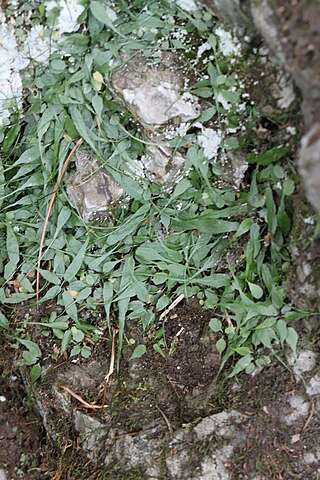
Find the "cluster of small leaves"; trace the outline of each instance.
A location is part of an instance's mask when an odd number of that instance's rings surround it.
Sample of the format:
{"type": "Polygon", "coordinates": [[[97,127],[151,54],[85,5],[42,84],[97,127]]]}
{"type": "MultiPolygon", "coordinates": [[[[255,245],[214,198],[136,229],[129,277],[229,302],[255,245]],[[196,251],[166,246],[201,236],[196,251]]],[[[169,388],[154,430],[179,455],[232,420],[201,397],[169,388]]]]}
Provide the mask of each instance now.
{"type": "MultiPolygon", "coordinates": [[[[53,187],[74,139],[81,137],[132,200],[113,211],[113,217],[103,224],[84,222],[71,205],[61,184],[48,224],[40,273],[42,278],[41,303],[54,300],[65,309],[62,314],[41,324],[45,335],[52,335],[61,341],[60,354],[72,345],[71,355],[89,356],[90,350],[85,341],[85,334],[94,329],[79,320],[79,309],[85,306],[92,310],[104,306],[107,325],[116,314],[119,331],[119,360],[127,321],[139,319],[145,331],[154,321],[156,313],[166,308],[182,292],[187,299],[195,295],[205,307],[213,309],[216,318],[209,326],[225,335],[216,343],[225,363],[234,354],[241,355],[232,374],[265,362],[259,351],[262,346],[271,349],[274,343],[287,344],[295,351],[297,338],[295,332],[287,323],[293,317],[280,284],[282,272],[290,261],[285,246],[285,238],[291,227],[287,210],[294,185],[277,161],[288,154],[286,148],[274,148],[262,154],[248,154],[248,161],[253,164],[250,190],[238,194],[232,187],[214,187],[215,166],[207,162],[195,136],[187,135],[184,140],[193,143],[186,153],[186,169],[190,169],[189,175],[178,182],[169,197],[159,185],[134,177],[127,168],[130,163],[140,158],[144,151],[141,135],[112,93],[110,78],[118,63],[120,50],[139,51],[156,62],[158,50],[182,51],[186,59],[194,60],[196,56],[173,32],[183,28],[194,42],[209,38],[212,48],[216,48],[217,40],[211,33],[214,20],[207,12],[185,13],[171,2],[151,2],[146,9],[144,1],[121,2],[112,10],[93,0],[83,16],[83,32],[70,34],[60,46],[60,54],[52,54],[48,68],[36,67],[34,78],[25,82],[27,107],[22,120],[14,117],[4,133],[2,163],[0,167],[0,270],[3,276],[0,287],[0,302],[10,308],[24,301],[35,301],[34,275],[46,210],[53,187]],[[244,251],[233,265],[226,264],[227,253],[241,240],[249,239],[244,251]]],[[[235,85],[235,79],[222,64],[210,62],[203,70],[210,77],[193,84],[192,93],[207,100],[208,105],[199,120],[205,122],[214,117],[220,122],[223,106],[209,99],[219,93],[234,107],[226,113],[229,127],[237,127],[236,106],[240,96],[228,89],[235,85]]],[[[38,379],[41,351],[32,340],[18,337],[17,341],[26,348],[24,359],[28,365],[33,365],[33,380],[38,379]]],[[[0,326],[8,328],[6,317],[0,314],[0,326]]],[[[140,356],[145,350],[139,346],[132,358],[140,356]]],[[[158,352],[163,347],[159,337],[158,352]]]]}

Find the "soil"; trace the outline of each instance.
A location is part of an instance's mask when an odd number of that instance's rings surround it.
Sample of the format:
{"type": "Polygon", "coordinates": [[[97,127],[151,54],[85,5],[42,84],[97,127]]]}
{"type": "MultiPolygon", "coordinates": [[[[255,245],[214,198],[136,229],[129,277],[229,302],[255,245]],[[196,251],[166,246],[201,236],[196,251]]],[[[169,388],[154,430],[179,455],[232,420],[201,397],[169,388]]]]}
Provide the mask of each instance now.
{"type": "MultiPolygon", "coordinates": [[[[4,401],[0,402],[0,468],[6,469],[9,474],[10,479],[40,480],[48,478],[43,468],[43,464],[46,453],[46,436],[42,426],[42,422],[35,414],[32,409],[32,404],[26,396],[26,392],[19,376],[13,375],[9,372],[4,370],[3,365],[0,369],[1,374],[0,383],[0,391],[4,401]]],[[[1,357],[0,364],[7,363],[8,359],[1,357]]]]}

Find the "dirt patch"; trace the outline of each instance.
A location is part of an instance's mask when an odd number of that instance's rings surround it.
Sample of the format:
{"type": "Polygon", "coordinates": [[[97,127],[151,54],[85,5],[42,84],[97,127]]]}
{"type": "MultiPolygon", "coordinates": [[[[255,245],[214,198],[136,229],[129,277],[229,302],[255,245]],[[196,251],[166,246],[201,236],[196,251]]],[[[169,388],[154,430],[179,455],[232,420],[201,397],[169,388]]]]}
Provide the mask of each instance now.
{"type": "Polygon", "coordinates": [[[0,404],[0,467],[8,471],[11,479],[40,480],[49,478],[46,473],[45,468],[42,468],[43,460],[46,453],[46,436],[41,421],[30,409],[31,403],[26,396],[25,389],[21,382],[20,378],[14,375],[6,376],[2,368],[0,368],[1,375],[0,382],[1,401],[0,404]]]}
{"type": "MultiPolygon", "coordinates": [[[[147,341],[147,353],[140,359],[128,361],[132,351],[128,347],[124,347],[124,361],[120,381],[121,395],[113,394],[113,399],[109,401],[113,405],[112,409],[119,417],[116,421],[127,423],[129,419],[139,419],[138,424],[141,429],[153,418],[161,418],[160,410],[165,414],[174,428],[180,427],[183,423],[187,423],[204,414],[208,413],[208,408],[205,404],[207,390],[218,370],[220,363],[220,357],[214,346],[217,339],[209,327],[210,314],[202,309],[194,302],[175,308],[174,312],[168,316],[165,322],[157,325],[147,341]],[[160,343],[163,356],[155,351],[154,346],[160,343]],[[160,330],[161,336],[158,341],[154,339],[160,330]]],[[[132,335],[137,338],[137,333],[132,335]]]]}
{"type": "Polygon", "coordinates": [[[231,480],[248,479],[258,472],[261,479],[289,480],[315,479],[319,478],[318,462],[315,443],[315,433],[319,428],[320,420],[319,413],[314,400],[307,397],[303,383],[297,381],[293,373],[278,363],[265,368],[263,372],[255,377],[243,377],[243,384],[238,387],[239,391],[235,394],[235,385],[229,388],[227,393],[229,407],[235,408],[248,415],[248,419],[242,427],[247,436],[247,442],[245,448],[239,449],[235,453],[231,476],[231,480]],[[308,457],[312,460],[309,464],[308,457]]]}

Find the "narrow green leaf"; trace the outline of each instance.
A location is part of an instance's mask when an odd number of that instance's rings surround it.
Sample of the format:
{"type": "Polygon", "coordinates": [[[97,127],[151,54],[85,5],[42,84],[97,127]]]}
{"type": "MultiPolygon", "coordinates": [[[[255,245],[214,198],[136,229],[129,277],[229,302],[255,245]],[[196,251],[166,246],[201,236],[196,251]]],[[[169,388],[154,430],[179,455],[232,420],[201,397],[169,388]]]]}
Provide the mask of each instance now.
{"type": "Polygon", "coordinates": [[[20,122],[19,122],[9,128],[3,141],[2,148],[3,153],[5,154],[9,153],[11,147],[17,138],[21,127],[20,122]]]}
{"type": "Polygon", "coordinates": [[[114,245],[133,233],[138,227],[144,219],[146,214],[150,210],[150,205],[144,204],[139,210],[124,223],[113,231],[107,238],[107,244],[111,246],[114,245]]]}
{"type": "Polygon", "coordinates": [[[281,287],[277,287],[274,285],[273,285],[271,293],[271,297],[272,303],[277,309],[281,309],[284,303],[284,298],[285,294],[282,288],[281,287]]]}
{"type": "Polygon", "coordinates": [[[9,322],[5,316],[1,311],[0,314],[0,327],[7,328],[9,326],[9,322]]]}
{"type": "Polygon", "coordinates": [[[83,263],[88,244],[87,240],[80,249],[79,251],[67,269],[64,275],[65,282],[69,282],[74,279],[77,274],[81,268],[83,263]]]}
{"type": "Polygon", "coordinates": [[[41,269],[39,269],[39,271],[42,277],[43,278],[50,283],[54,284],[55,285],[60,285],[61,281],[59,277],[55,274],[47,270],[41,269]]]}
{"type": "Polygon", "coordinates": [[[276,324],[276,319],[274,318],[266,318],[262,323],[258,324],[255,330],[258,330],[268,328],[276,324]]]}
{"type": "Polygon", "coordinates": [[[277,215],[277,222],[281,231],[285,237],[286,236],[287,236],[290,231],[291,227],[291,221],[285,209],[285,204],[284,197],[282,197],[278,210],[277,215]]]}
{"type": "Polygon", "coordinates": [[[109,322],[110,315],[110,311],[111,303],[113,295],[113,286],[111,282],[105,282],[103,288],[103,298],[104,306],[106,314],[107,321],[109,322]]]}
{"type": "Polygon", "coordinates": [[[252,224],[253,224],[253,220],[250,218],[245,218],[240,224],[234,236],[234,238],[237,238],[241,236],[249,231],[252,224]]]}
{"type": "Polygon", "coordinates": [[[38,345],[34,342],[29,340],[18,338],[17,337],[17,341],[26,347],[29,351],[31,353],[36,357],[39,358],[41,357],[41,351],[38,345]]]}
{"type": "Polygon", "coordinates": [[[69,109],[73,123],[79,134],[90,147],[96,152],[96,148],[89,134],[89,132],[84,122],[83,117],[79,110],[78,110],[77,106],[73,105],[69,105],[69,109]]]}
{"type": "Polygon", "coordinates": [[[267,221],[269,229],[269,232],[273,234],[276,232],[277,227],[277,223],[276,208],[274,200],[272,191],[270,187],[267,187],[265,193],[266,202],[267,214],[267,221]]]}
{"type": "Polygon", "coordinates": [[[114,25],[115,15],[112,9],[105,4],[100,3],[102,2],[96,1],[91,1],[90,4],[90,8],[91,12],[96,19],[100,22],[103,23],[118,35],[122,38],[126,38],[114,25]]]}
{"type": "Polygon", "coordinates": [[[64,332],[64,334],[61,343],[60,355],[62,355],[66,350],[71,340],[71,329],[69,329],[64,332]]]}
{"type": "Polygon", "coordinates": [[[286,342],[290,347],[293,352],[294,356],[296,356],[296,350],[298,339],[299,338],[297,333],[295,329],[291,327],[288,327],[287,330],[286,342]]]}
{"type": "Polygon", "coordinates": [[[30,375],[31,384],[34,384],[41,376],[41,367],[39,363],[38,363],[34,365],[33,366],[31,370],[30,375]]]}
{"type": "Polygon", "coordinates": [[[66,313],[70,316],[70,318],[76,322],[78,321],[77,307],[75,302],[69,291],[64,291],[62,295],[62,298],[66,313]]]}
{"type": "Polygon", "coordinates": [[[165,308],[169,305],[171,301],[169,297],[166,295],[162,295],[158,300],[156,306],[156,310],[159,311],[163,310],[165,308]]]}
{"type": "Polygon", "coordinates": [[[187,190],[191,187],[191,183],[188,179],[184,178],[176,185],[176,186],[172,195],[173,198],[177,198],[181,195],[187,190]]]}
{"type": "Polygon", "coordinates": [[[57,297],[61,290],[61,289],[60,285],[56,285],[52,287],[51,287],[41,299],[41,303],[42,303],[57,297]]]}
{"type": "Polygon", "coordinates": [[[16,266],[18,264],[19,260],[19,246],[16,235],[10,223],[7,223],[7,236],[6,240],[7,252],[8,257],[11,263],[16,266]]]}
{"type": "Polygon", "coordinates": [[[69,219],[71,215],[71,211],[69,207],[65,206],[64,205],[59,213],[57,221],[57,227],[55,233],[55,237],[57,236],[60,231],[65,225],[69,219]]]}
{"type": "Polygon", "coordinates": [[[103,101],[101,97],[97,93],[92,99],[92,104],[94,109],[97,116],[97,117],[101,119],[101,117],[103,109],[103,101]]]}
{"type": "Polygon", "coordinates": [[[250,365],[253,360],[253,357],[250,355],[252,354],[248,354],[238,360],[235,366],[230,375],[228,375],[228,378],[231,378],[235,376],[239,373],[244,370],[250,365]]]}
{"type": "Polygon", "coordinates": [[[34,297],[34,293],[22,293],[18,292],[20,293],[15,293],[10,296],[11,297],[6,297],[3,299],[3,303],[8,304],[17,304],[28,300],[34,297]]]}
{"type": "Polygon", "coordinates": [[[0,212],[5,196],[5,181],[4,168],[2,158],[0,155],[0,212]]]}
{"type": "Polygon", "coordinates": [[[282,346],[287,336],[287,325],[285,321],[280,319],[280,320],[277,321],[276,326],[275,326],[278,333],[280,342],[282,346]]]}
{"type": "Polygon", "coordinates": [[[158,285],[164,283],[168,280],[168,274],[166,273],[159,272],[154,275],[153,279],[152,279],[155,285],[158,285]]]}
{"type": "Polygon", "coordinates": [[[129,359],[130,360],[136,359],[142,357],[146,352],[146,346],[143,344],[141,344],[136,346],[132,354],[129,359]]]}
{"type": "Polygon", "coordinates": [[[153,349],[158,353],[164,358],[166,359],[166,357],[164,353],[162,348],[161,347],[158,343],[157,343],[153,345],[153,349]]]}
{"type": "Polygon", "coordinates": [[[250,350],[248,347],[237,347],[239,348],[234,348],[234,352],[237,353],[242,356],[246,356],[246,355],[250,354],[251,351],[250,350]]]}
{"type": "Polygon", "coordinates": [[[290,311],[285,313],[284,318],[287,321],[294,321],[302,319],[307,318],[312,315],[315,315],[308,312],[300,311],[290,311]]]}
{"type": "Polygon", "coordinates": [[[68,329],[69,325],[68,321],[56,321],[52,322],[47,322],[40,323],[42,322],[36,323],[42,326],[48,327],[48,328],[60,330],[64,330],[68,329]]]}
{"type": "Polygon", "coordinates": [[[257,154],[251,153],[247,154],[247,159],[249,163],[255,163],[259,165],[268,165],[272,163],[276,162],[285,157],[289,150],[289,148],[287,147],[275,147],[263,153],[257,154]]]}

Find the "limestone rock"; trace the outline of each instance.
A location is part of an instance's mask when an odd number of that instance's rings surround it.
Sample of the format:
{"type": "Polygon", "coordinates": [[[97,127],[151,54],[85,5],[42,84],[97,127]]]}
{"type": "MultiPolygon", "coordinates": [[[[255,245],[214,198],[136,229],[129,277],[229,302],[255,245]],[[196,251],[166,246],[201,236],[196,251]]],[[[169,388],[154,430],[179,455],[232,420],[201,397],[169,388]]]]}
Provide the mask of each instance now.
{"type": "Polygon", "coordinates": [[[4,470],[2,469],[0,469],[0,480],[7,480],[7,476],[4,470]]]}
{"type": "Polygon", "coordinates": [[[82,447],[87,453],[90,458],[94,457],[95,452],[99,451],[99,446],[103,445],[103,440],[106,436],[109,430],[108,425],[89,415],[81,412],[77,410],[75,410],[73,415],[74,419],[74,426],[76,430],[80,435],[80,439],[82,442],[82,447]]]}
{"type": "Polygon", "coordinates": [[[99,220],[103,219],[109,215],[112,205],[119,200],[123,192],[123,190],[115,181],[111,175],[103,167],[102,169],[97,160],[84,150],[81,150],[76,153],[76,173],[72,176],[68,176],[67,192],[69,197],[70,202],[79,212],[84,220],[88,221],[93,220],[99,220]]]}
{"type": "Polygon", "coordinates": [[[151,136],[152,141],[158,143],[158,147],[156,144],[152,145],[147,145],[145,155],[140,159],[144,167],[145,175],[149,180],[161,183],[164,182],[169,184],[175,181],[181,171],[182,171],[185,159],[179,152],[174,152],[174,150],[168,147],[160,145],[163,141],[162,135],[151,136]]]}
{"type": "Polygon", "coordinates": [[[159,63],[149,60],[140,54],[129,60],[122,54],[121,60],[123,64],[116,73],[112,75],[111,83],[114,91],[134,117],[138,121],[146,128],[145,135],[146,149],[141,161],[145,177],[152,181],[166,184],[170,186],[175,182],[184,165],[184,159],[181,154],[168,146],[167,141],[162,131],[167,124],[178,126],[199,117],[200,111],[200,106],[196,97],[188,92],[183,92],[187,85],[186,74],[186,67],[178,55],[168,52],[161,52],[161,58],[159,63]]]}
{"type": "Polygon", "coordinates": [[[119,96],[126,106],[138,120],[148,127],[155,128],[165,124],[171,120],[179,123],[194,119],[200,114],[200,108],[197,98],[191,94],[182,92],[184,87],[185,75],[183,68],[176,55],[168,52],[161,52],[161,63],[150,63],[146,58],[141,55],[136,55],[133,59],[126,61],[122,57],[124,64],[112,77],[111,83],[115,93],[119,96]]]}
{"type": "Polygon", "coordinates": [[[306,195],[309,201],[315,209],[316,211],[320,211],[320,122],[318,122],[310,129],[302,139],[298,162],[300,173],[304,181],[306,195]]]}
{"type": "Polygon", "coordinates": [[[241,8],[239,1],[235,0],[203,0],[202,2],[208,7],[212,9],[217,16],[223,21],[228,22],[231,26],[244,27],[249,23],[248,18],[241,8]]]}

